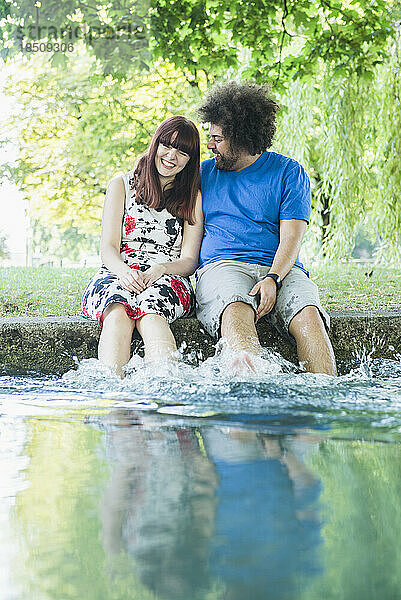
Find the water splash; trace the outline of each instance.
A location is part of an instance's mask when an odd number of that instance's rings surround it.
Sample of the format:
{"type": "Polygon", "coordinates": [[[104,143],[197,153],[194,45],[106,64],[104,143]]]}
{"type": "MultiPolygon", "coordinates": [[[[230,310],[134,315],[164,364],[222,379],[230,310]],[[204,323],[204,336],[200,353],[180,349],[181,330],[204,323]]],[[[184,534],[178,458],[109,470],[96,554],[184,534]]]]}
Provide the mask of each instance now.
{"type": "Polygon", "coordinates": [[[401,426],[401,360],[373,359],[373,352],[362,352],[351,360],[345,374],[338,377],[303,372],[276,353],[268,350],[254,360],[256,372],[245,370],[240,373],[233,372],[232,365],[236,355],[218,344],[215,356],[202,362],[196,354],[182,346],[175,361],[148,363],[135,354],[125,368],[126,376],[121,381],[112,370],[95,359],[85,359],[60,379],[0,378],[0,402],[9,407],[10,398],[18,398],[25,407],[29,404],[36,407],[90,408],[96,411],[117,408],[191,416],[214,416],[232,422],[276,423],[293,422],[329,424],[338,423],[362,424],[397,431],[401,426]]]}

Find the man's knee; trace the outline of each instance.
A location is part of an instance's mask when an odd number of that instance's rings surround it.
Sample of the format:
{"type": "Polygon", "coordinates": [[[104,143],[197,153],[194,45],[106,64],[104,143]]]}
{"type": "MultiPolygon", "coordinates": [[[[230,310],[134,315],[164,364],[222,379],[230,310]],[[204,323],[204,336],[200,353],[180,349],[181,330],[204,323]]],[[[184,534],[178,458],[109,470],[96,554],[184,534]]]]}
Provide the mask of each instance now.
{"type": "Polygon", "coordinates": [[[251,305],[241,301],[236,301],[227,305],[222,314],[221,318],[221,322],[240,319],[242,320],[244,319],[254,321],[254,317],[255,315],[253,307],[251,305]]]}
{"type": "Polygon", "coordinates": [[[252,336],[256,336],[255,321],[255,313],[252,306],[242,301],[236,301],[229,304],[225,309],[222,314],[220,322],[220,332],[221,336],[227,338],[238,337],[242,338],[252,336]]]}
{"type": "Polygon", "coordinates": [[[310,335],[310,331],[317,331],[326,332],[323,320],[317,307],[311,305],[303,308],[294,316],[289,325],[289,332],[296,339],[299,337],[310,335]]]}

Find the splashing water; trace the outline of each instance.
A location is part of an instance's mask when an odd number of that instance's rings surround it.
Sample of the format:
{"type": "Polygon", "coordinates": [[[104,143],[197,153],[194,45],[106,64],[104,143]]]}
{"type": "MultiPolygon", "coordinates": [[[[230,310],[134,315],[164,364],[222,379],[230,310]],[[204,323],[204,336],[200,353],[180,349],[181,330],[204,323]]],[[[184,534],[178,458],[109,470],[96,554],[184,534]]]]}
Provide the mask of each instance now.
{"type": "Polygon", "coordinates": [[[96,359],[84,360],[62,377],[0,377],[0,469],[4,486],[0,498],[0,537],[4,575],[0,577],[0,598],[28,600],[41,596],[62,600],[67,589],[72,600],[82,599],[89,588],[95,590],[96,597],[126,600],[128,590],[135,590],[135,598],[170,600],[240,598],[265,599],[267,588],[276,600],[318,600],[331,594],[334,600],[353,597],[363,584],[363,598],[372,599],[371,591],[381,590],[380,598],[397,598],[400,580],[390,556],[398,557],[399,443],[401,436],[401,360],[374,359],[367,353],[354,357],[338,377],[303,372],[268,349],[254,361],[255,371],[232,369],[238,356],[218,348],[215,356],[202,362],[183,347],[174,361],[151,365],[135,354],[127,366],[123,381],[96,359]],[[388,549],[381,563],[376,564],[384,548],[388,549]]]}
{"type": "Polygon", "coordinates": [[[206,417],[238,423],[252,423],[256,426],[271,424],[286,426],[298,422],[331,426],[336,422],[378,429],[398,435],[401,431],[401,360],[373,359],[368,353],[355,357],[345,374],[338,377],[302,372],[275,352],[265,349],[263,355],[254,359],[255,372],[245,369],[239,374],[234,372],[232,366],[236,355],[217,345],[215,356],[199,363],[199,357],[181,348],[176,361],[148,363],[135,354],[125,368],[126,376],[121,381],[113,371],[95,359],[85,359],[59,379],[0,378],[0,400],[5,398],[6,389],[12,387],[12,396],[27,404],[51,407],[60,406],[123,407],[128,409],[145,410],[191,417],[206,417]]]}

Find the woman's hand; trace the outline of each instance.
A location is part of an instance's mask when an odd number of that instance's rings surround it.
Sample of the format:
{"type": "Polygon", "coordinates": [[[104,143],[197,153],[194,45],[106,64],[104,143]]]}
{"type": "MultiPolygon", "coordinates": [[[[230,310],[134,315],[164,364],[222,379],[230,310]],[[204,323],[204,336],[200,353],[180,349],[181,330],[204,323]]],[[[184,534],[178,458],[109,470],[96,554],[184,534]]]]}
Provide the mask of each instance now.
{"type": "Polygon", "coordinates": [[[125,289],[135,294],[138,294],[146,289],[146,286],[144,282],[144,273],[137,269],[132,269],[124,263],[116,274],[119,280],[121,286],[125,289]]]}
{"type": "Polygon", "coordinates": [[[166,273],[166,267],[162,264],[158,264],[151,267],[143,273],[143,281],[146,287],[149,287],[163,275],[166,273]]]}

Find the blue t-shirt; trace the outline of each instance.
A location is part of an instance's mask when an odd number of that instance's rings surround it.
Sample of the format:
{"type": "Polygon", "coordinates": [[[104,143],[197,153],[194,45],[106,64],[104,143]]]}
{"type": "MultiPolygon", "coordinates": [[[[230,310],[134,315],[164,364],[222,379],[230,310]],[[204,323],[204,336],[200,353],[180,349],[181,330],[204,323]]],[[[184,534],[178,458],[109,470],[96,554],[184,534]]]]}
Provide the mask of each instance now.
{"type": "MultiPolygon", "coordinates": [[[[202,162],[201,167],[200,183],[205,224],[205,231],[200,254],[200,268],[208,263],[228,259],[271,266],[279,243],[279,234],[280,220],[297,219],[309,222],[311,206],[310,181],[303,167],[295,160],[274,152],[265,152],[251,165],[239,171],[225,171],[216,169],[214,158],[202,162]]],[[[295,265],[307,273],[297,257],[295,265]]]]}

